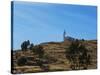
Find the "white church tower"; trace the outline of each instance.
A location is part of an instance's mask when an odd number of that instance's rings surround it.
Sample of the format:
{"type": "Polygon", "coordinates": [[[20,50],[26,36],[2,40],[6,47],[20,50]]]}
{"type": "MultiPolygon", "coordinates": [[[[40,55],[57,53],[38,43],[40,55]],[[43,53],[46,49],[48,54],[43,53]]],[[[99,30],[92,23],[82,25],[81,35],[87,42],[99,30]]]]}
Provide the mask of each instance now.
{"type": "Polygon", "coordinates": [[[66,39],[66,31],[64,29],[63,36],[63,41],[67,40],[66,39]]]}

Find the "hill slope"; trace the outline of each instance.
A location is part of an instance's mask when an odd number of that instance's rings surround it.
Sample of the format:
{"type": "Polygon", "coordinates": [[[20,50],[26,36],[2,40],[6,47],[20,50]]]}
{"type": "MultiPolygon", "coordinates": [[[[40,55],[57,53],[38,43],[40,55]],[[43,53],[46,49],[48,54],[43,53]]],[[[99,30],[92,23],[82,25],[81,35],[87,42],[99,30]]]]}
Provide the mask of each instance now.
{"type": "MultiPolygon", "coordinates": [[[[40,59],[37,54],[35,54],[32,50],[28,49],[26,50],[28,51],[17,50],[19,51],[15,50],[17,51],[13,51],[13,57],[12,55],[13,59],[12,58],[13,62],[13,70],[12,68],[13,73],[24,73],[37,72],[52,71],[58,71],[71,70],[73,69],[69,66],[71,66],[71,62],[66,58],[66,51],[69,47],[71,43],[71,41],[68,41],[64,42],[50,42],[38,44],[43,47],[44,53],[44,57],[40,59]],[[26,57],[25,58],[27,61],[24,65],[20,66],[17,64],[19,59],[22,57],[26,57]],[[37,64],[38,60],[40,62],[41,59],[43,61],[42,66],[42,68],[39,64],[38,62],[37,64]]],[[[91,58],[91,63],[92,64],[88,65],[87,69],[96,69],[97,67],[97,41],[95,40],[87,40],[86,42],[86,40],[82,42],[88,50],[88,54],[90,54],[91,58]]]]}

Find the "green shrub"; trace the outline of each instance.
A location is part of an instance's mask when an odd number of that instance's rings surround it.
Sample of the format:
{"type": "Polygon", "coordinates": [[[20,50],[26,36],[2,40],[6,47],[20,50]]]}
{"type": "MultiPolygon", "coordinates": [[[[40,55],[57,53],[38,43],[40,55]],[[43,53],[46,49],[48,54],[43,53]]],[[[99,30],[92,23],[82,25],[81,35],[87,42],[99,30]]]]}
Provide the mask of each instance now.
{"type": "Polygon", "coordinates": [[[20,57],[17,61],[17,65],[20,66],[24,66],[26,64],[27,60],[25,57],[20,57]]]}

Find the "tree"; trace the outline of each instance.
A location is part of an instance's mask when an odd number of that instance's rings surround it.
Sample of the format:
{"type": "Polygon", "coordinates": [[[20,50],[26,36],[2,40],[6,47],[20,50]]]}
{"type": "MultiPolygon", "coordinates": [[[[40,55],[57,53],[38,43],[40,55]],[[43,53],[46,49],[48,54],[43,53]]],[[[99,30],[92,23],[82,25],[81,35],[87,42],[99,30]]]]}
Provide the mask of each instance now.
{"type": "Polygon", "coordinates": [[[17,61],[18,66],[24,66],[26,64],[27,60],[24,56],[22,57],[20,57],[17,61]]]}
{"type": "Polygon", "coordinates": [[[87,69],[88,65],[92,64],[91,63],[91,57],[88,53],[88,50],[86,49],[85,48],[82,54],[79,58],[80,65],[84,68],[82,69],[87,69]]]}
{"type": "Polygon", "coordinates": [[[26,43],[27,48],[29,48],[30,44],[30,41],[28,39],[26,43]]]}
{"type": "Polygon", "coordinates": [[[87,68],[88,67],[84,65],[87,64],[89,61],[90,63],[90,56],[88,56],[88,51],[85,46],[85,45],[81,43],[77,38],[76,40],[72,42],[68,49],[70,50],[66,50],[66,56],[72,64],[71,67],[75,68],[74,69],[78,68],[79,69],[81,64],[82,67],[83,65],[83,68],[87,68]]]}
{"type": "Polygon", "coordinates": [[[79,48],[78,48],[80,44],[78,39],[74,40],[76,41],[72,41],[71,45],[69,47],[66,51],[66,56],[68,60],[69,58],[69,62],[70,61],[72,65],[71,64],[71,68],[75,69],[77,66],[76,66],[78,63],[77,59],[79,58],[77,58],[79,53],[79,48]]]}
{"type": "Polygon", "coordinates": [[[82,41],[85,41],[83,38],[82,41]]]}
{"type": "Polygon", "coordinates": [[[31,49],[29,50],[32,50],[34,46],[34,45],[35,44],[31,43],[29,48],[31,49]]]}
{"type": "Polygon", "coordinates": [[[29,45],[30,45],[30,41],[28,40],[26,41],[25,41],[21,44],[21,48],[24,52],[25,49],[26,51],[29,45]]]}

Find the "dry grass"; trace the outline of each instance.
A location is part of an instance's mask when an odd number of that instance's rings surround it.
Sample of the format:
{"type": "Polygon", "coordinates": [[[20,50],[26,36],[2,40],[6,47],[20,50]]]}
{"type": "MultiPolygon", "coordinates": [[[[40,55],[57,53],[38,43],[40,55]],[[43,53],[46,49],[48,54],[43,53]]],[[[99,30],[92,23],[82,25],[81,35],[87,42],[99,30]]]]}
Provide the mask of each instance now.
{"type": "MultiPolygon", "coordinates": [[[[57,43],[51,42],[50,43],[40,44],[42,45],[45,52],[45,55],[47,55],[51,57],[56,59],[56,61],[51,63],[46,64],[48,65],[48,70],[51,71],[58,71],[58,70],[60,71],[71,70],[70,65],[71,64],[67,58],[66,59],[65,53],[65,49],[67,49],[69,47],[70,43],[70,42],[65,43],[61,42],[57,43]]],[[[91,41],[93,40],[88,40],[90,41],[84,41],[84,45],[85,43],[87,50],[88,48],[91,56],[92,56],[91,60],[92,60],[91,62],[92,64],[88,66],[88,69],[96,69],[97,67],[97,41],[95,40],[91,41]]],[[[40,72],[45,71],[38,65],[34,66],[24,65],[26,66],[21,66],[15,65],[14,68],[13,72],[16,73],[29,73],[36,72],[40,72]]],[[[12,61],[17,61],[18,58],[22,56],[31,57],[33,57],[33,60],[31,61],[36,62],[35,59],[38,59],[38,56],[33,53],[33,52],[29,50],[25,52],[21,51],[17,51],[13,53],[15,54],[13,54],[14,60],[12,61]]],[[[13,63],[16,64],[16,62],[13,63]]],[[[51,59],[50,61],[52,61],[51,59]]]]}

